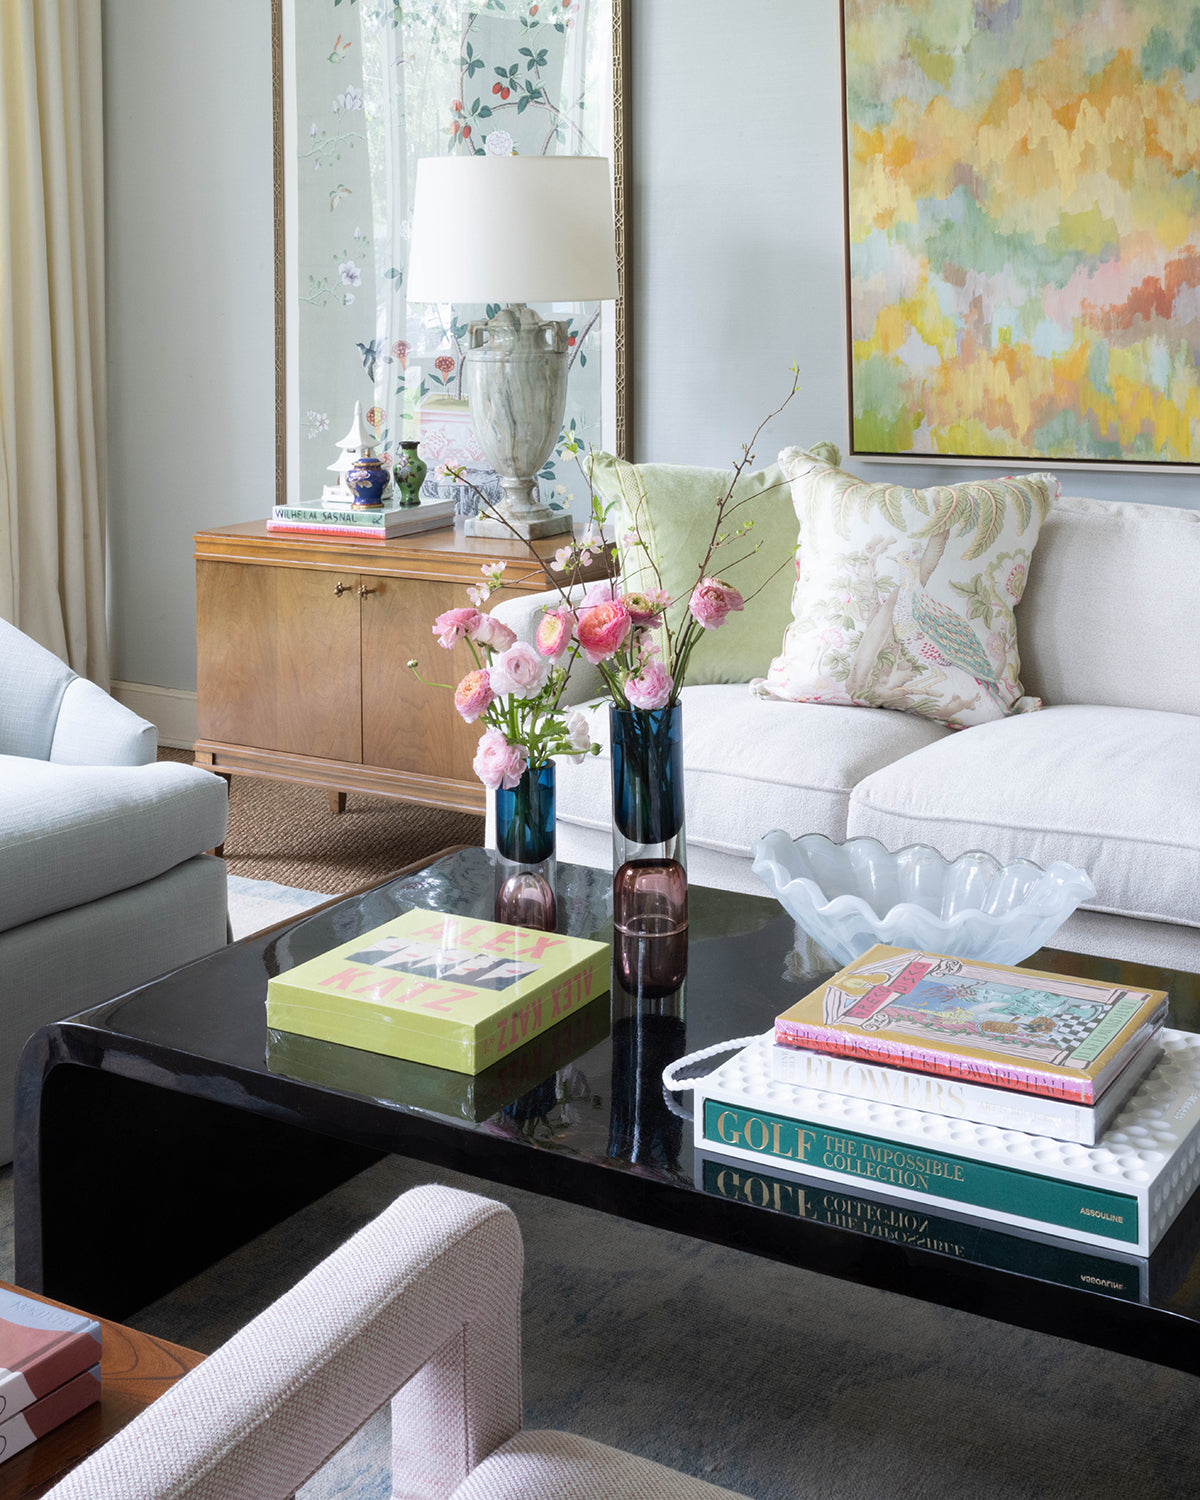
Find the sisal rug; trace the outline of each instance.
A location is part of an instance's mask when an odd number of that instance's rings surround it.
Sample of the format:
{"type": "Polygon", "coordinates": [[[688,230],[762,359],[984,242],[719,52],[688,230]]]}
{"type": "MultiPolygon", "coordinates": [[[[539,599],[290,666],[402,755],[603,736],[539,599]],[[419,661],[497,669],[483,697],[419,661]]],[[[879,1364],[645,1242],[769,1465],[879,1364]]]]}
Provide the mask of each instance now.
{"type": "MultiPolygon", "coordinates": [[[[450,846],[482,844],[484,825],[482,817],[350,792],[344,813],[332,814],[324,790],[237,774],[230,779],[229,826],[224,852],[231,875],[332,895],[384,880],[397,870],[450,846]]],[[[161,747],[158,758],[191,763],[192,751],[161,747]]]]}
{"type": "MultiPolygon", "coordinates": [[[[761,1500],[875,1500],[913,1496],[935,1500],[1176,1500],[1197,1494],[1200,1453],[1195,1411],[1200,1381],[1144,1363],[805,1272],[438,1169],[390,1157],[133,1318],[134,1324],[190,1347],[211,1350],[404,1189],[423,1181],[438,1180],[511,1203],[527,1246],[524,1292],[524,1392],[527,1426],[563,1428],[630,1449],[761,1500]]],[[[301,1492],[305,1500],[387,1500],[387,1412],[377,1418],[301,1492]]],[[[11,1171],[0,1180],[0,1275],[11,1279],[11,1171]]]]}

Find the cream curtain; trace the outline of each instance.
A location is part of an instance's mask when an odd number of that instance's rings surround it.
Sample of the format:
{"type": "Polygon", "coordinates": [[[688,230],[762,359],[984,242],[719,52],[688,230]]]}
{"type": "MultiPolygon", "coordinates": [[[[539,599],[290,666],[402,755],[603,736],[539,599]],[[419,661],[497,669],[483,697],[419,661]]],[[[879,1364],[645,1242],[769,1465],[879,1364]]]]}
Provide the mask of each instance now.
{"type": "Polygon", "coordinates": [[[0,349],[0,613],[103,687],[109,685],[105,620],[104,494],[105,386],[101,49],[100,0],[0,0],[0,349]]]}

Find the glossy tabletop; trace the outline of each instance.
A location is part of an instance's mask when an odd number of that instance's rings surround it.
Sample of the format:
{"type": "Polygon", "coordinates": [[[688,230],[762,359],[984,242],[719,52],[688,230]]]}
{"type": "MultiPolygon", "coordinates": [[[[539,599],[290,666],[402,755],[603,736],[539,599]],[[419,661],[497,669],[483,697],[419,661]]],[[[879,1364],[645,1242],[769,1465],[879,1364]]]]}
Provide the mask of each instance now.
{"type": "MultiPolygon", "coordinates": [[[[17,1278],[25,1285],[120,1318],[386,1153],[398,1153],[853,1280],[1200,1372],[1200,1207],[1194,1198],[1149,1260],[1001,1230],[965,1215],[901,1211],[895,1204],[693,1151],[691,1127],[663,1098],[661,1068],[688,1052],[769,1029],[776,1014],[837,967],[807,941],[773,899],[692,887],[689,941],[670,949],[621,945],[611,926],[611,877],[604,872],[559,866],[559,930],[614,943],[612,993],[601,996],[476,1079],[266,1029],[266,979],[417,906],[490,918],[495,878],[488,853],[463,849],[424,868],[219,951],[137,991],[38,1032],[21,1059],[17,1124],[17,1278]],[[118,1225],[100,1247],[81,1247],[79,1225],[90,1221],[118,1225]]],[[[1030,966],[1169,989],[1173,1026],[1200,1030],[1200,977],[1043,949],[1030,966]]]]}

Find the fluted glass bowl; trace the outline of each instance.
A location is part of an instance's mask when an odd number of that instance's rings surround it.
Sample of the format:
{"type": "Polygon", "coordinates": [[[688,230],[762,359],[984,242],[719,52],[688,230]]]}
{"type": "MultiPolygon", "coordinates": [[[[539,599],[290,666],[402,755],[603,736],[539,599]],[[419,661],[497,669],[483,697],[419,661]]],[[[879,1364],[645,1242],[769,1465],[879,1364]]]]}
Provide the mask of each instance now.
{"type": "Polygon", "coordinates": [[[857,837],[838,844],[817,833],[795,838],[777,829],[754,842],[752,867],[797,923],[840,963],[849,963],[877,943],[1006,964],[1015,964],[1041,948],[1081,902],[1096,894],[1088,874],[1061,861],[1044,868],[1022,858],[1004,866],[984,851],[971,851],[950,862],[929,846],[912,845],[891,853],[874,838],[857,837]]]}

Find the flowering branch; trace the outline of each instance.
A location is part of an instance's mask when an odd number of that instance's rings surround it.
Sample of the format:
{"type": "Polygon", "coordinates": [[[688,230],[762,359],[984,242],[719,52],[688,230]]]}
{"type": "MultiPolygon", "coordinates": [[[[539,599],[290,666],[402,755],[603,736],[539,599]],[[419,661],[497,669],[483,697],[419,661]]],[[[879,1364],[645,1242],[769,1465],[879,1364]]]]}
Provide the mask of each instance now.
{"type": "MultiPolygon", "coordinates": [[[[729,517],[751,497],[734,498],[737,487],[754,458],[754,446],[766,426],[783,412],[799,390],[798,368],[792,364],[792,386],[782,403],[759,424],[715,509],[712,528],[682,622],[673,627],[666,612],[675,601],[662,586],[662,569],[644,539],[641,511],[635,510],[623,541],[627,552],[640,551],[652,587],[617,593],[617,547],[604,533],[611,511],[595,493],[589,465],[590,514],[582,536],[563,545],[552,558],[548,578],[560,602],[542,612],[533,644],[518,642],[508,628],[479,610],[503,581],[504,563],[483,565],[484,583],[467,590],[474,609],[451,610],[439,617],[434,628],[444,647],[466,638],[477,663],[455,689],[455,705],[468,723],[478,718],[487,726],[474,767],[487,786],[515,785],[526,765],[541,765],[551,754],[596,752],[582,713],[564,722],[561,700],[572,667],[580,655],[598,669],[617,707],[653,711],[677,703],[694,649],[705,632],[720,628],[731,613],[744,610],[747,598],[711,570],[715,555],[752,532],[753,519],[726,530],[729,517]],[[580,602],[573,604],[570,589],[597,560],[604,565],[605,577],[589,585],[580,602]],[[486,666],[475,647],[479,644],[489,653],[486,666]]],[[[546,566],[534,547],[459,468],[446,471],[477,494],[487,512],[527,546],[542,573],[546,566]]],[[[727,568],[739,566],[761,550],[756,544],[728,561],[727,568]]],[[[750,599],[791,562],[789,556],[751,593],[750,599]]]]}

